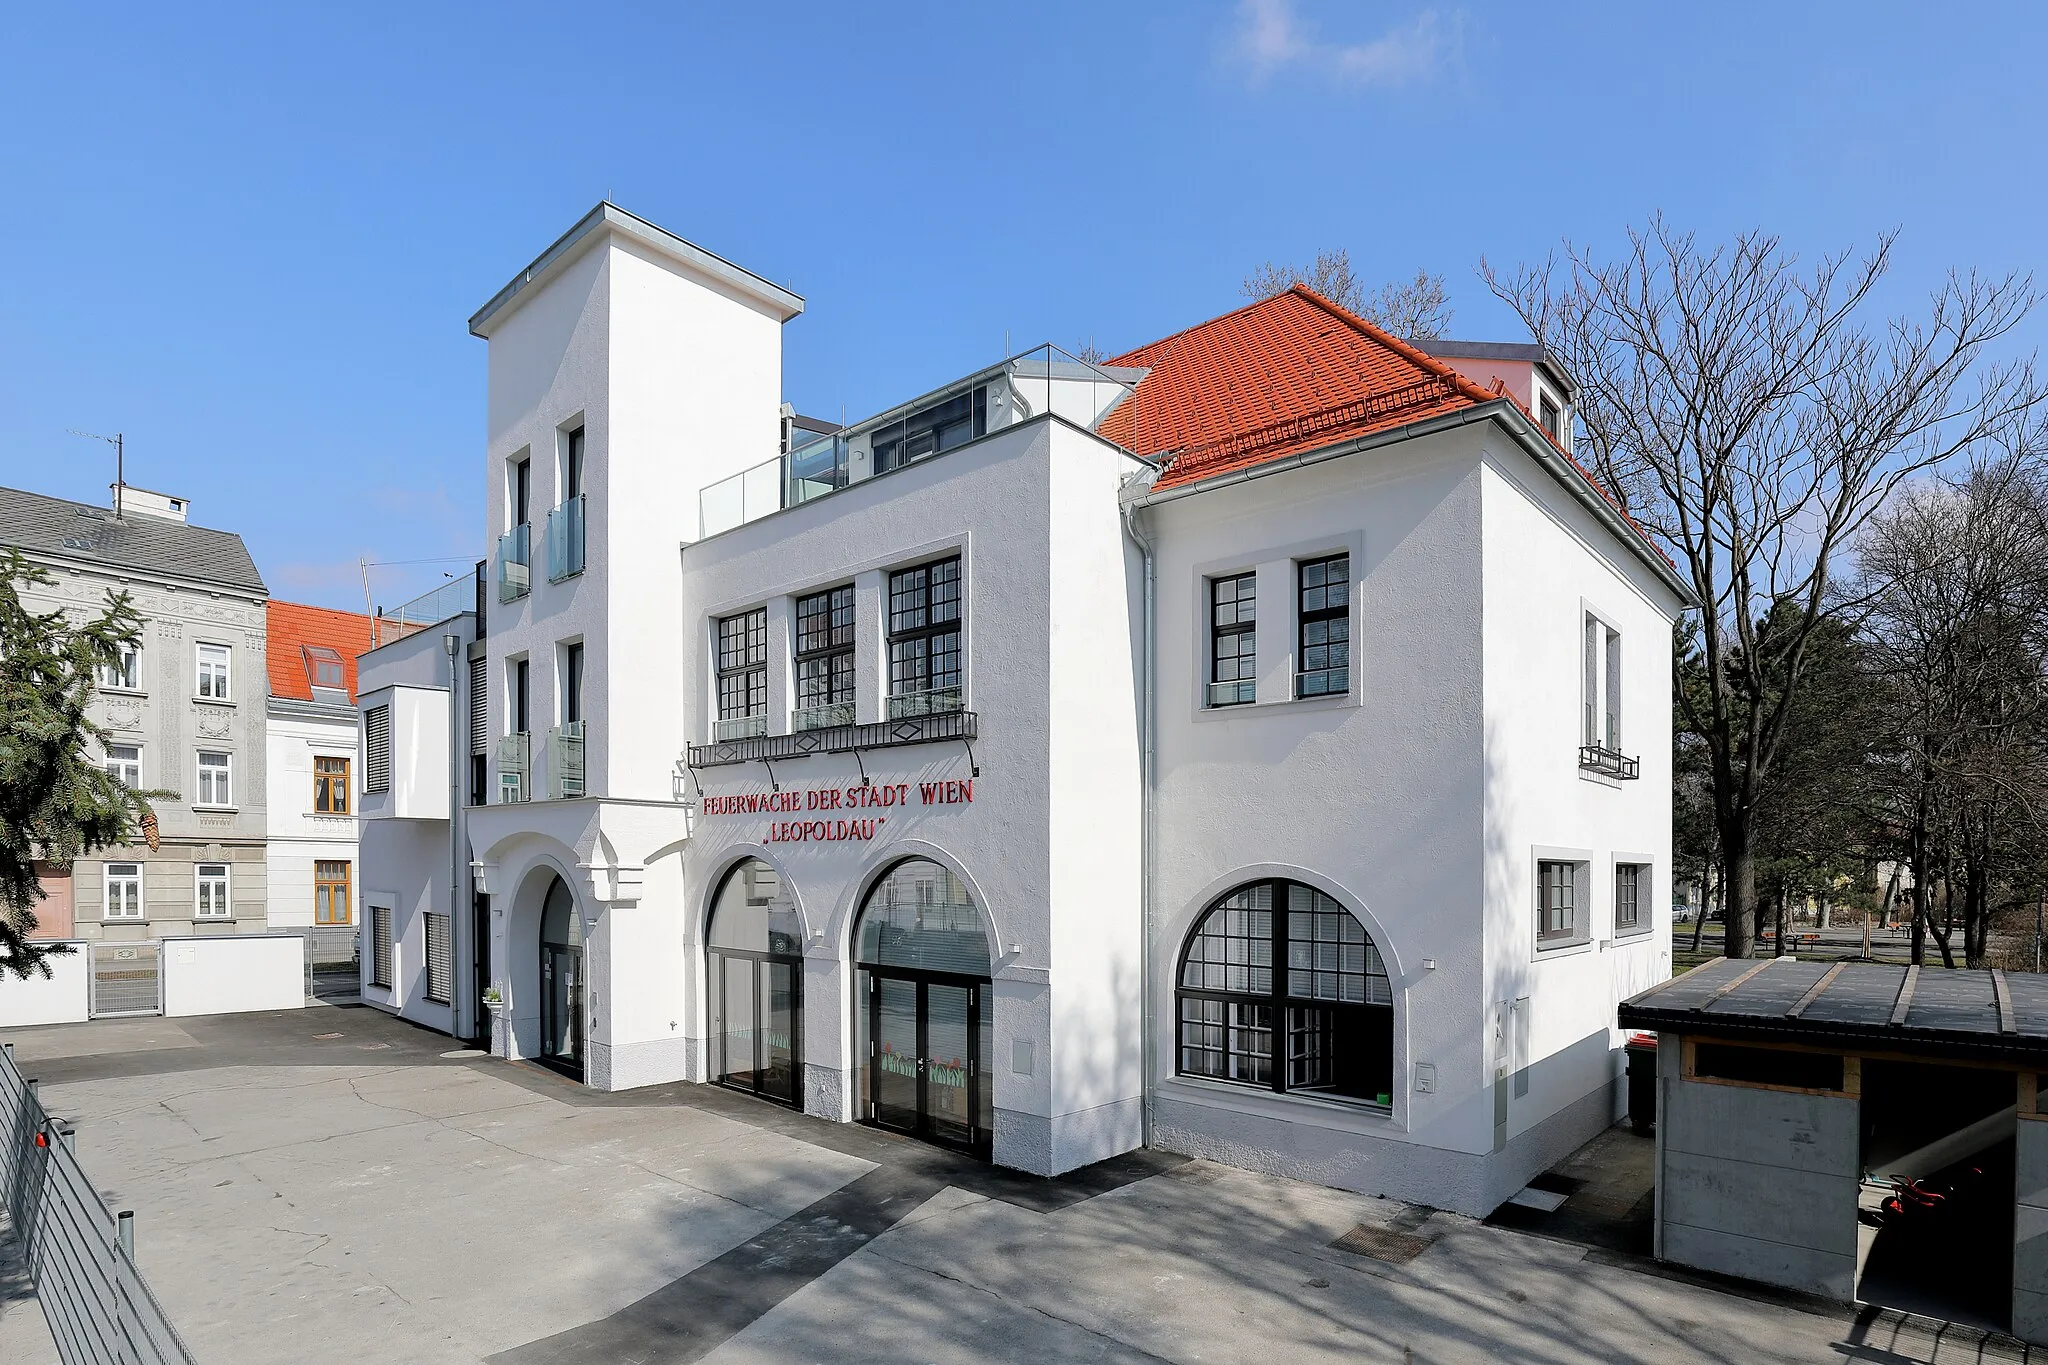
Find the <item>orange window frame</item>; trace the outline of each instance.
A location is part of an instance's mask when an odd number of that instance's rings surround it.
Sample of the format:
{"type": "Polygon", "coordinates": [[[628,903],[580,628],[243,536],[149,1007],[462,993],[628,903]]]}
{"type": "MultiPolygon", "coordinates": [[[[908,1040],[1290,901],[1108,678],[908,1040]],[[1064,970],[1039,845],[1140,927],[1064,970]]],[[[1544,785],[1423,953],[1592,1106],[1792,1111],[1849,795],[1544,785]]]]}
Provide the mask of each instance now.
{"type": "Polygon", "coordinates": [[[318,860],[315,864],[315,925],[346,925],[352,923],[351,864],[346,861],[318,860]]]}
{"type": "Polygon", "coordinates": [[[351,760],[346,757],[315,757],[314,813],[343,815],[350,814],[350,774],[351,760]]]}

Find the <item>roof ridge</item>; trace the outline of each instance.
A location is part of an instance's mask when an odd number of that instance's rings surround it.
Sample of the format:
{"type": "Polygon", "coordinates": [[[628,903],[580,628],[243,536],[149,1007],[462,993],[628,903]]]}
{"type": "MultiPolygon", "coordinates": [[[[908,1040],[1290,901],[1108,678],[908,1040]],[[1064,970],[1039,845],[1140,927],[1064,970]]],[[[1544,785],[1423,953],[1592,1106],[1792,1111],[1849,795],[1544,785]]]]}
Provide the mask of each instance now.
{"type": "Polygon", "coordinates": [[[1451,380],[1464,396],[1476,402],[1492,402],[1498,395],[1489,393],[1460,371],[1408,342],[1393,335],[1364,317],[1327,298],[1305,284],[1296,281],[1287,292],[1297,293],[1363,333],[1369,338],[1439,377],[1451,380]]]}
{"type": "Polygon", "coordinates": [[[1188,325],[1157,339],[1132,348],[1112,358],[1099,363],[1106,365],[1116,365],[1141,352],[1165,346],[1201,329],[1272,303],[1300,286],[1290,286],[1290,289],[1256,299],[1220,314],[1188,325]]]}

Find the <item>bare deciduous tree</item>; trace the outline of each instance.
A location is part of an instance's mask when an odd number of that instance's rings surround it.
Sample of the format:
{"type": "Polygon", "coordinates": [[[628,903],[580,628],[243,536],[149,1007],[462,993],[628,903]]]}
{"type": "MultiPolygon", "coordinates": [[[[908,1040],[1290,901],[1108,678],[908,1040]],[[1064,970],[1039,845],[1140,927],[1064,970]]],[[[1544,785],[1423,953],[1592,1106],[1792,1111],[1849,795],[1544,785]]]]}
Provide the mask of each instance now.
{"type": "Polygon", "coordinates": [[[1305,267],[1268,261],[1257,268],[1241,284],[1240,294],[1255,301],[1275,296],[1300,283],[1340,306],[1363,317],[1396,337],[1423,339],[1439,337],[1445,334],[1452,316],[1443,279],[1419,268],[1413,281],[1389,283],[1369,295],[1354,272],[1346,249],[1321,250],[1312,263],[1305,267]]]}
{"type": "Polygon", "coordinates": [[[1674,555],[1698,598],[1702,686],[1680,692],[1682,719],[1706,747],[1728,902],[1726,952],[1749,956],[1757,923],[1755,821],[1815,633],[1832,613],[1848,609],[1833,586],[1840,556],[1900,482],[2028,419],[2040,397],[2029,362],[1991,362],[1984,353],[2018,324],[2035,302],[2030,279],[1951,275],[1919,317],[1872,318],[1871,295],[1888,270],[1892,235],[1862,260],[1842,252],[1803,265],[1774,235],[1753,231],[1713,247],[1655,218],[1612,260],[1566,244],[1564,258],[1503,275],[1482,261],[1482,277],[1580,381],[1577,450],[1641,524],[1674,555]]]}

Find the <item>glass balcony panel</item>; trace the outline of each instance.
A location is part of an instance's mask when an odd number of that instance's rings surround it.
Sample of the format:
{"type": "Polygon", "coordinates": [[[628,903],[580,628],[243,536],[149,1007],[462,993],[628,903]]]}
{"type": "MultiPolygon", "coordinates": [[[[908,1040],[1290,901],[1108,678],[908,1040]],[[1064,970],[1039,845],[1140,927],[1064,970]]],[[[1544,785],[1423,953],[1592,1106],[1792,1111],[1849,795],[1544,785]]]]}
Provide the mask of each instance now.
{"type": "Polygon", "coordinates": [[[792,712],[791,731],[801,731],[853,725],[855,721],[855,708],[853,703],[847,702],[797,709],[792,712]]]}
{"type": "Polygon", "coordinates": [[[510,603],[530,592],[530,525],[521,523],[500,537],[497,557],[498,565],[499,599],[501,603],[510,603]]]}
{"type": "Polygon", "coordinates": [[[557,582],[581,573],[585,567],[585,496],[580,494],[550,511],[546,525],[546,550],[549,581],[557,582]]]}
{"type": "Polygon", "coordinates": [[[1208,702],[1211,707],[1219,707],[1246,704],[1256,702],[1256,681],[1247,679],[1221,682],[1211,682],[1208,686],[1208,702]]]}
{"type": "Polygon", "coordinates": [[[552,794],[555,799],[575,799],[585,795],[585,722],[575,721],[551,728],[549,732],[549,767],[552,780],[552,794]]]}
{"type": "Polygon", "coordinates": [[[887,699],[887,715],[890,720],[959,711],[963,709],[963,696],[960,687],[946,687],[891,695],[887,699]]]}
{"type": "Polygon", "coordinates": [[[531,799],[530,776],[531,735],[521,732],[502,736],[497,744],[498,796],[499,803],[520,803],[531,799]]]}
{"type": "Polygon", "coordinates": [[[712,731],[714,743],[762,736],[767,733],[767,716],[763,715],[727,718],[714,721],[712,731]]]}

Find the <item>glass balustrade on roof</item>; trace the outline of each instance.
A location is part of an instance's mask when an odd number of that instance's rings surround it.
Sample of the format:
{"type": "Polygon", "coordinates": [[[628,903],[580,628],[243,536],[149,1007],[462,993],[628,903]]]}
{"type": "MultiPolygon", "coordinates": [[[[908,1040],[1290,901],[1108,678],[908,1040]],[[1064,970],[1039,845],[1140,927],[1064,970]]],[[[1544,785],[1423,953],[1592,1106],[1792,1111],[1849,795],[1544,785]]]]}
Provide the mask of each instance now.
{"type": "Polygon", "coordinates": [[[1133,390],[1142,370],[1110,368],[1077,358],[1048,343],[835,433],[809,433],[786,453],[706,487],[700,493],[700,538],[709,537],[943,453],[1002,429],[1050,412],[1086,430],[1094,430],[1111,409],[1133,390]]]}

